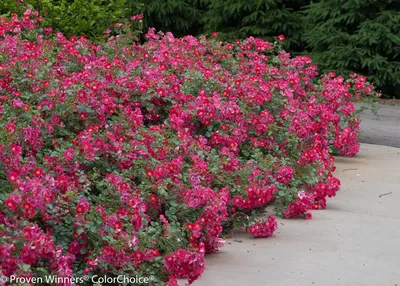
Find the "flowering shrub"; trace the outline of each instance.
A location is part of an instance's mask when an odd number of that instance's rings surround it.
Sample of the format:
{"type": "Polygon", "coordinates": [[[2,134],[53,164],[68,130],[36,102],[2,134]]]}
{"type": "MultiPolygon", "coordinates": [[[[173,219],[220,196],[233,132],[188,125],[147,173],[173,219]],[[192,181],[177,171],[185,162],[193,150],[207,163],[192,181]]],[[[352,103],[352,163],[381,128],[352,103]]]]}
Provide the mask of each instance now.
{"type": "Polygon", "coordinates": [[[307,57],[292,58],[276,44],[253,38],[232,43],[221,43],[213,39],[186,37],[179,39],[170,34],[156,34],[152,28],[146,35],[147,41],[143,44],[137,43],[131,33],[113,36],[103,45],[95,45],[85,38],[66,38],[60,33],[54,35],[37,27],[35,16],[28,10],[22,19],[0,20],[0,160],[1,164],[0,251],[0,269],[4,275],[37,276],[51,273],[63,277],[97,274],[139,276],[154,275],[156,285],[176,285],[176,278],[188,278],[190,283],[199,277],[204,269],[204,254],[217,251],[223,244],[222,234],[236,227],[249,226],[248,232],[255,237],[271,236],[278,226],[273,216],[264,222],[254,220],[271,202],[281,216],[310,218],[309,209],[326,207],[326,198],[334,196],[341,184],[332,174],[335,168],[329,150],[348,156],[354,156],[359,148],[357,137],[360,123],[351,101],[374,91],[364,78],[356,75],[347,80],[330,73],[318,80],[316,68],[307,57]]]}

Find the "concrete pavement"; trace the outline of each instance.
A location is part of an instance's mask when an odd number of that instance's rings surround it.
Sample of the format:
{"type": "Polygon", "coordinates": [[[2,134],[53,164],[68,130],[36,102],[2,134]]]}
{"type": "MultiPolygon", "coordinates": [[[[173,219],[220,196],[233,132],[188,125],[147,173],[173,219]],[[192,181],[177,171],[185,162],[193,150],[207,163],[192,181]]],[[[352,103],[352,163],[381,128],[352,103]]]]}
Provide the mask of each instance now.
{"type": "MultiPolygon", "coordinates": [[[[400,148],[400,105],[394,105],[393,106],[387,105],[383,105],[379,104],[378,117],[369,110],[364,111],[361,115],[361,129],[360,142],[381,145],[396,147],[400,148]]],[[[358,107],[362,105],[357,104],[358,107]]]]}
{"type": "Polygon", "coordinates": [[[337,169],[336,173],[342,183],[341,191],[334,198],[330,199],[326,210],[313,211],[313,220],[296,219],[292,220],[279,220],[279,229],[272,238],[254,239],[243,233],[236,233],[218,253],[206,256],[207,265],[205,272],[201,278],[192,285],[197,286],[259,286],[263,285],[280,286],[303,286],[310,285],[331,286],[335,285],[350,286],[400,286],[400,149],[366,144],[362,144],[360,154],[354,158],[336,157],[337,169]]]}

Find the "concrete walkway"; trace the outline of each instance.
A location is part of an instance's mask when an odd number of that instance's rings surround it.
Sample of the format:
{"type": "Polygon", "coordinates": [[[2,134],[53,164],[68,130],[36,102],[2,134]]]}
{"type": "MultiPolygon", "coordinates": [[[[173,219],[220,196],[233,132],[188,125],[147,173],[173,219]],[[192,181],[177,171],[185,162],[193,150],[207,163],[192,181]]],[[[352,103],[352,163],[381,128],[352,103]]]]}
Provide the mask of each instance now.
{"type": "MultiPolygon", "coordinates": [[[[381,145],[396,147],[400,148],[400,106],[398,105],[393,106],[387,105],[378,105],[378,110],[379,118],[375,115],[369,110],[364,111],[361,115],[361,129],[360,142],[381,145]]],[[[361,104],[357,104],[357,106],[361,106],[361,104]]]]}
{"type": "Polygon", "coordinates": [[[342,189],[335,198],[329,199],[327,210],[313,211],[313,220],[280,220],[278,230],[274,237],[262,239],[252,239],[246,234],[236,234],[218,253],[207,256],[207,264],[205,272],[201,278],[192,285],[197,286],[296,286],[318,285],[323,286],[339,285],[348,286],[400,286],[400,149],[366,144],[362,144],[360,154],[354,158],[336,157],[337,169],[336,173],[342,183],[342,189]]]}

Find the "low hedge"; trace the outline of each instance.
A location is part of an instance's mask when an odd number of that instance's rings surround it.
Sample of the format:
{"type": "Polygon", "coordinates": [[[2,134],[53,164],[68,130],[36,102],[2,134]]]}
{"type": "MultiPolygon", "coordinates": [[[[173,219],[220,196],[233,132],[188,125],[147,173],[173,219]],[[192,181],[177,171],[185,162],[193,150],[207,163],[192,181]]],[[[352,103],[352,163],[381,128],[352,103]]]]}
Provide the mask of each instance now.
{"type": "Polygon", "coordinates": [[[141,16],[135,16],[127,26],[114,26],[125,32],[111,31],[107,43],[96,45],[84,37],[67,39],[60,33],[39,29],[37,17],[28,10],[24,18],[0,19],[0,165],[1,169],[0,196],[0,271],[6,276],[34,277],[52,274],[62,277],[104,275],[153,276],[153,285],[177,285],[176,278],[188,278],[190,284],[204,271],[204,254],[217,251],[224,244],[223,235],[237,228],[245,228],[253,237],[269,237],[277,229],[274,215],[263,221],[260,216],[268,205],[274,205],[277,214],[286,218],[297,217],[311,218],[310,209],[326,208],[326,198],[335,196],[341,184],[333,174],[335,167],[330,151],[349,156],[355,155],[359,149],[357,138],[360,122],[352,101],[374,91],[362,76],[352,75],[348,80],[331,73],[318,78],[317,68],[308,57],[292,57],[280,48],[283,36],[273,42],[252,38],[231,43],[219,42],[216,33],[212,39],[191,37],[175,38],[171,33],[161,34],[150,28],[142,45],[136,41],[138,34],[127,28],[140,24],[141,16]]]}

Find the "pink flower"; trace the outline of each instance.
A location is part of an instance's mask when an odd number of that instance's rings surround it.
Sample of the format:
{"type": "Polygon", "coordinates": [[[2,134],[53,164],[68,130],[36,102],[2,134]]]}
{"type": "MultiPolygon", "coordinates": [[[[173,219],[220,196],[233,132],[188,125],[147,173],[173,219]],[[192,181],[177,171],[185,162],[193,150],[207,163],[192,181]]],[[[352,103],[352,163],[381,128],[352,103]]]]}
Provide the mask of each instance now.
{"type": "Polygon", "coordinates": [[[68,148],[68,149],[64,151],[64,156],[65,160],[70,161],[74,158],[75,154],[75,150],[72,148],[68,148]]]}
{"type": "Polygon", "coordinates": [[[80,252],[83,247],[77,240],[75,240],[71,242],[68,248],[68,252],[75,255],[80,253],[80,252]]]}
{"type": "Polygon", "coordinates": [[[304,216],[312,207],[315,197],[313,194],[309,194],[304,191],[300,191],[295,202],[290,203],[284,213],[284,217],[287,218],[291,218],[300,216],[304,216]]]}
{"type": "Polygon", "coordinates": [[[269,237],[273,235],[273,234],[276,230],[278,226],[277,225],[276,218],[273,216],[269,216],[267,221],[261,221],[254,224],[249,227],[248,232],[250,234],[254,237],[256,238],[269,237]]]}
{"type": "Polygon", "coordinates": [[[145,258],[145,254],[140,250],[138,250],[134,252],[132,256],[133,260],[133,262],[136,264],[134,265],[139,265],[145,258]]]}
{"type": "Polygon", "coordinates": [[[6,207],[11,210],[15,210],[17,207],[17,202],[12,197],[8,197],[10,198],[6,199],[5,204],[6,207]]]}
{"type": "Polygon", "coordinates": [[[142,20],[143,19],[143,15],[141,14],[136,14],[138,15],[131,16],[130,19],[131,21],[136,20],[142,20]]]}
{"type": "Polygon", "coordinates": [[[44,173],[43,169],[39,168],[35,168],[37,169],[34,169],[33,174],[37,177],[41,177],[45,174],[44,173]]]}
{"type": "Polygon", "coordinates": [[[90,205],[87,200],[86,198],[81,198],[80,201],[79,201],[75,211],[76,211],[77,214],[84,214],[90,210],[90,205]]]}
{"type": "Polygon", "coordinates": [[[107,246],[102,249],[102,253],[107,256],[111,256],[115,254],[116,252],[116,250],[111,246],[107,246]]]}
{"type": "Polygon", "coordinates": [[[6,128],[7,132],[12,133],[16,130],[16,128],[15,124],[9,123],[6,125],[6,128]]]}
{"type": "Polygon", "coordinates": [[[291,180],[292,181],[294,175],[294,171],[292,167],[290,166],[282,166],[279,170],[274,176],[277,182],[284,184],[288,184],[291,180]]]}
{"type": "Polygon", "coordinates": [[[205,264],[204,253],[202,252],[198,252],[194,253],[184,249],[178,249],[178,250],[170,254],[165,257],[165,263],[164,268],[173,276],[180,279],[185,278],[189,278],[189,283],[190,283],[197,279],[204,271],[205,264]]]}
{"type": "Polygon", "coordinates": [[[11,171],[8,175],[8,180],[13,183],[16,182],[19,177],[19,174],[16,172],[15,171],[11,171]]]}
{"type": "Polygon", "coordinates": [[[97,266],[98,265],[98,261],[93,259],[89,259],[88,262],[89,265],[93,266],[97,266]]]}

